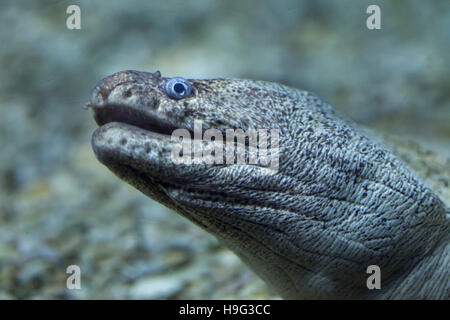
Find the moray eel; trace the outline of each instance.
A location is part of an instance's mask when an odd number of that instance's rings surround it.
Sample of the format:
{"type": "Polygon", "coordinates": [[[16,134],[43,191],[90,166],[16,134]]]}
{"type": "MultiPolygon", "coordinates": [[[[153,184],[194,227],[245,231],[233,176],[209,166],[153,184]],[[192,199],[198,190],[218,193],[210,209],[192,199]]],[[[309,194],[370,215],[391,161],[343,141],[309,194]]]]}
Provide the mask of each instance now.
{"type": "Polygon", "coordinates": [[[221,79],[202,80],[164,77],[158,72],[122,71],[102,79],[92,91],[89,104],[99,127],[92,135],[92,146],[98,160],[120,178],[153,199],[172,209],[214,235],[255,271],[270,286],[285,299],[448,299],[450,262],[449,231],[449,208],[395,156],[362,129],[313,94],[280,84],[253,80],[221,79]],[[219,131],[259,129],[276,130],[279,134],[278,169],[272,174],[262,174],[263,165],[243,163],[239,164],[173,163],[172,152],[178,142],[170,138],[176,128],[194,132],[195,121],[202,121],[202,130],[214,129],[219,131]],[[367,285],[367,268],[372,265],[378,266],[381,273],[381,288],[370,290],[367,285]]]}

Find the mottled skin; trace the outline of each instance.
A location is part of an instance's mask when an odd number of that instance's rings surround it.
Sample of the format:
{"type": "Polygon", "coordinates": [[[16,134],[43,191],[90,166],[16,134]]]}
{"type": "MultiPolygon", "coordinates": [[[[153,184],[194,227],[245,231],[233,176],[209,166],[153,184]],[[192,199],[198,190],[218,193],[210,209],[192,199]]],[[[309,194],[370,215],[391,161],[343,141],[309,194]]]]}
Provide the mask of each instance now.
{"type": "Polygon", "coordinates": [[[97,158],[119,177],[147,195],[189,219],[217,237],[284,298],[417,299],[447,299],[449,295],[449,270],[450,262],[448,210],[440,199],[391,153],[313,94],[278,84],[260,81],[219,79],[209,80],[189,80],[194,89],[192,95],[179,100],[170,99],[163,90],[166,79],[159,74],[125,70],[103,79],[93,90],[90,103],[100,127],[93,134],[92,145],[97,158]],[[279,171],[273,175],[262,175],[259,167],[254,165],[209,165],[205,164],[175,165],[171,159],[172,142],[169,135],[174,128],[193,129],[194,119],[203,120],[203,129],[278,129],[280,138],[279,171]],[[368,290],[366,284],[368,265],[378,265],[381,269],[381,290],[368,290]]]}

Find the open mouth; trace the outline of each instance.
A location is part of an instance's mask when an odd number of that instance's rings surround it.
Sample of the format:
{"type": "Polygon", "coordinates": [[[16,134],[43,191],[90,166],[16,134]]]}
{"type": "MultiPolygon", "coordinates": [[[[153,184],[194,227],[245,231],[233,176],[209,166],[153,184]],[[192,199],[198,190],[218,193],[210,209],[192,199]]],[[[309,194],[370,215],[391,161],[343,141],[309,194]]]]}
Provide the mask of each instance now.
{"type": "Polygon", "coordinates": [[[150,115],[144,112],[130,107],[118,105],[105,105],[107,106],[97,107],[93,106],[94,118],[97,124],[101,126],[111,122],[118,122],[138,127],[144,130],[170,136],[177,127],[163,120],[159,119],[155,116],[150,115]]]}

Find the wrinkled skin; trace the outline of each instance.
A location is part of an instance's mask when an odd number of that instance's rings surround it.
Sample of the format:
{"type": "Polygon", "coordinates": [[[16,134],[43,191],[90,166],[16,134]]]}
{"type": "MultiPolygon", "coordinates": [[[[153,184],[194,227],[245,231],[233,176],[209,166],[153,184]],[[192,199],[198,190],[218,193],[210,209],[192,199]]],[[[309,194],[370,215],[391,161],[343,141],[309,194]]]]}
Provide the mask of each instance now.
{"type": "Polygon", "coordinates": [[[449,223],[444,203],[391,153],[313,94],[278,84],[260,81],[219,79],[209,80],[189,80],[194,90],[188,97],[177,100],[168,97],[163,86],[169,80],[158,73],[123,71],[103,79],[92,91],[90,104],[99,127],[93,134],[92,145],[97,158],[120,178],[150,197],[181,214],[217,237],[246,263],[282,297],[291,299],[380,298],[447,299],[449,295],[449,223]],[[169,138],[174,129],[183,128],[193,131],[194,120],[202,120],[203,129],[272,129],[279,129],[279,170],[273,175],[262,175],[260,165],[175,164],[170,156],[175,143],[169,138]],[[377,265],[381,268],[382,289],[370,291],[366,285],[368,265],[377,265]]]}

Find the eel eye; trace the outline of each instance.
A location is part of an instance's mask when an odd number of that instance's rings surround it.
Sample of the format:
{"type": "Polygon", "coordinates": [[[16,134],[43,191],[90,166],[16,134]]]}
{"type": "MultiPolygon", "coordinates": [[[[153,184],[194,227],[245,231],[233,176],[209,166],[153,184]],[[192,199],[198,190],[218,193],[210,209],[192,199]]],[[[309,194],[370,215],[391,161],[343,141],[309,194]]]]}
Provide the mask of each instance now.
{"type": "Polygon", "coordinates": [[[166,93],[170,98],[177,99],[181,99],[190,95],[192,91],[192,85],[185,79],[181,77],[175,77],[168,80],[165,85],[165,89],[166,93]]]}

